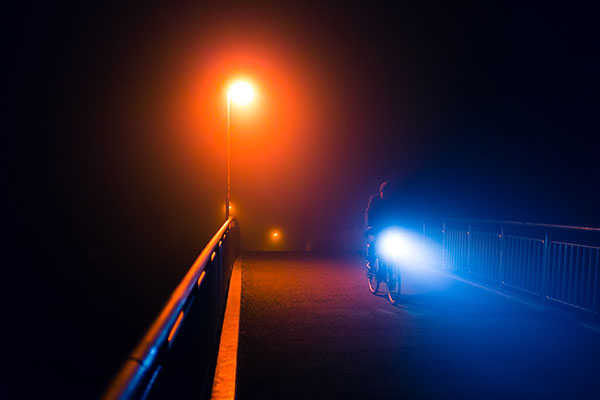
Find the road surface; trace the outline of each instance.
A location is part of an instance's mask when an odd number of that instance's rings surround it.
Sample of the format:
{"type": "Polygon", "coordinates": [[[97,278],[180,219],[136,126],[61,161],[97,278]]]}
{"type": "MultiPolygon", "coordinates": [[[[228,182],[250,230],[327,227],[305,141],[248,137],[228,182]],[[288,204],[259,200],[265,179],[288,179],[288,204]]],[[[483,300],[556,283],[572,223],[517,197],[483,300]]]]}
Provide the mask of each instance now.
{"type": "Polygon", "coordinates": [[[242,291],[236,392],[239,399],[362,398],[368,399],[493,398],[600,398],[600,332],[584,326],[571,314],[546,307],[533,306],[440,275],[404,272],[402,304],[393,307],[385,297],[370,294],[367,287],[362,260],[355,258],[339,259],[306,255],[257,254],[243,256],[242,291]]]}

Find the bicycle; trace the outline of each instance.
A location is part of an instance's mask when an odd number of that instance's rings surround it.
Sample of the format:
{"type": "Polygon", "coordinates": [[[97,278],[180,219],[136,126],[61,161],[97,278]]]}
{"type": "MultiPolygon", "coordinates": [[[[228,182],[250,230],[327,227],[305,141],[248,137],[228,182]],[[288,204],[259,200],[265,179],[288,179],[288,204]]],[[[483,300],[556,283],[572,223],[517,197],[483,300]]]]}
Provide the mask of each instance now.
{"type": "Polygon", "coordinates": [[[385,282],[386,286],[387,297],[392,304],[396,304],[399,299],[401,291],[401,275],[397,265],[384,263],[376,253],[375,258],[374,266],[367,266],[367,279],[370,292],[375,295],[377,294],[381,282],[385,282]]]}

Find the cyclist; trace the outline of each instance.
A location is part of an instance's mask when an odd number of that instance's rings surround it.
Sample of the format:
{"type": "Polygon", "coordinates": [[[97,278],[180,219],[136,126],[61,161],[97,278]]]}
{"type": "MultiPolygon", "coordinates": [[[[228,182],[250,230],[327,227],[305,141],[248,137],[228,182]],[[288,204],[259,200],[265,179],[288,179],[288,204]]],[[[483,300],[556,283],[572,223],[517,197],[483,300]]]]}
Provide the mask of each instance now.
{"type": "Polygon", "coordinates": [[[375,251],[374,246],[377,235],[384,229],[398,222],[398,216],[396,207],[393,201],[394,194],[392,185],[387,180],[379,186],[379,192],[370,197],[368,203],[364,216],[365,220],[364,231],[367,238],[367,267],[370,268],[375,265],[375,251]]]}

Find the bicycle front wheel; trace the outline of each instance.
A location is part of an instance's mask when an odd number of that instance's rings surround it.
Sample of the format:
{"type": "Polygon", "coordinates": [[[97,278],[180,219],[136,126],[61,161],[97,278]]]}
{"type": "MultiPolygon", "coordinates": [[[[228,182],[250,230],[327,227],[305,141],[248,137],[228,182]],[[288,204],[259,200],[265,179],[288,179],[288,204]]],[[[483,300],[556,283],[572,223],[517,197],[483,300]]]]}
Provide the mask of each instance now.
{"type": "Polygon", "coordinates": [[[379,264],[376,260],[375,266],[367,271],[367,278],[369,289],[372,294],[376,294],[379,288],[380,282],[378,275],[379,275],[379,264]]]}

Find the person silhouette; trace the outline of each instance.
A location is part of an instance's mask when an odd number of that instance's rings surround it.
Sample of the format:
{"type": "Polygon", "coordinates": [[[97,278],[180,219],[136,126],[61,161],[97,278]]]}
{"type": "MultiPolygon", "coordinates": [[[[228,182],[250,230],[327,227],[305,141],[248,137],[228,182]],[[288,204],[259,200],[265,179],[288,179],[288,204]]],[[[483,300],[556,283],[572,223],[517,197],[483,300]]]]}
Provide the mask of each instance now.
{"type": "Polygon", "coordinates": [[[375,259],[375,254],[374,247],[377,235],[384,229],[397,223],[397,212],[396,207],[393,201],[394,193],[392,185],[387,180],[380,185],[378,193],[370,196],[367,207],[364,214],[364,232],[367,239],[367,246],[366,250],[367,260],[367,267],[370,268],[374,265],[375,259]]]}

